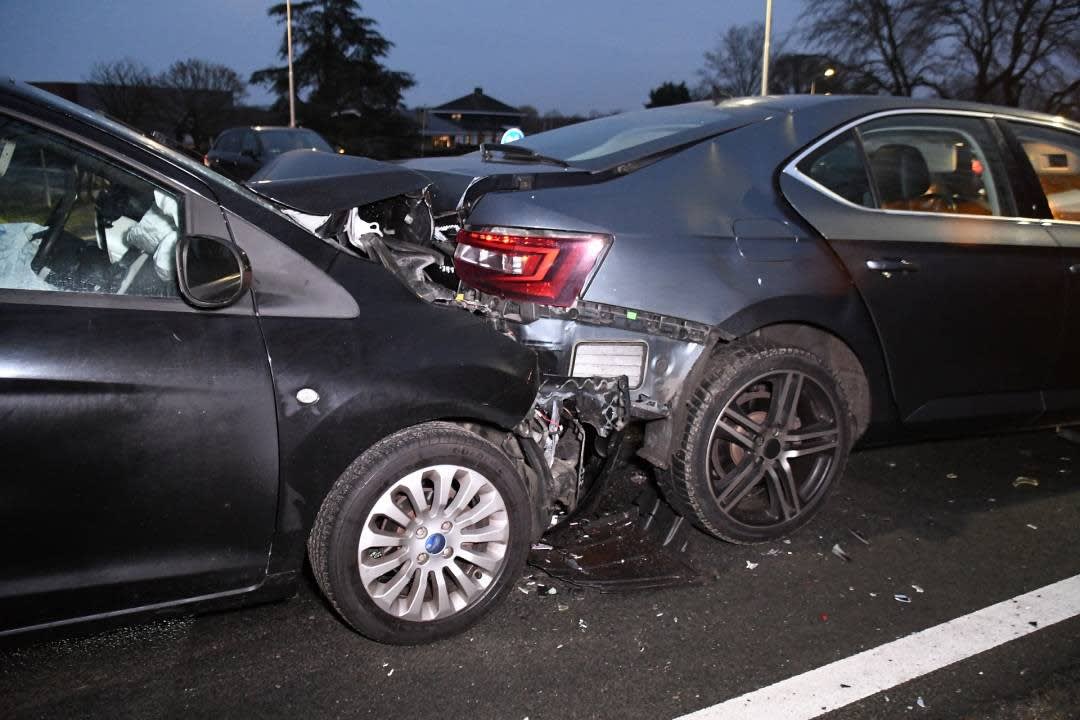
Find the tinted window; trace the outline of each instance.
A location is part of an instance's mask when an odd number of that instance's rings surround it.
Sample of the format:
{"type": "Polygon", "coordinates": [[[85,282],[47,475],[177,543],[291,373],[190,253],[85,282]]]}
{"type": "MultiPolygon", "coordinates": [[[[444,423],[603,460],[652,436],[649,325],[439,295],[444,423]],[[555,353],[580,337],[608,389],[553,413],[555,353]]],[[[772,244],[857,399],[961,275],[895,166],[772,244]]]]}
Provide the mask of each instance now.
{"type": "Polygon", "coordinates": [[[176,296],[174,249],[180,232],[180,207],[177,196],[104,158],[69,141],[15,120],[0,117],[0,288],[10,289],[160,296],[176,296]]]}
{"type": "Polygon", "coordinates": [[[882,209],[973,215],[1015,215],[1006,175],[996,142],[984,121],[980,119],[949,115],[898,115],[871,121],[860,126],[859,131],[882,209]]]}
{"type": "Polygon", "coordinates": [[[868,207],[874,207],[875,205],[864,163],[852,132],[847,132],[827,143],[809,155],[799,163],[798,168],[802,173],[841,197],[850,202],[868,207]]]}
{"type": "Polygon", "coordinates": [[[1010,126],[1014,131],[1039,179],[1054,218],[1059,220],[1080,221],[1080,135],[1038,126],[1009,122],[1010,126]]]}
{"type": "Polygon", "coordinates": [[[228,131],[220,136],[213,149],[223,152],[239,152],[240,146],[240,133],[233,131],[228,131]]]}
{"type": "Polygon", "coordinates": [[[246,131],[243,136],[241,151],[247,153],[254,155],[258,155],[258,143],[254,133],[250,131],[246,131]]]}
{"type": "Polygon", "coordinates": [[[315,131],[305,130],[284,130],[265,130],[260,133],[261,142],[268,154],[274,155],[293,150],[302,149],[312,149],[327,152],[333,152],[332,148],[315,131]]]}

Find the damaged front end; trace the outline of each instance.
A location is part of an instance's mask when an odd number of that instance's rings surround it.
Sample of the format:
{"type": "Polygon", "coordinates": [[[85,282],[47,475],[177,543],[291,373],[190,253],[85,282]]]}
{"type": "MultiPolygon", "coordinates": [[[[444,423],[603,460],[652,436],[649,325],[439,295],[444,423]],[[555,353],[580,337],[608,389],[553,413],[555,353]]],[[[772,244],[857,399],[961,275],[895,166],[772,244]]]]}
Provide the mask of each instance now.
{"type": "MultiPolygon", "coordinates": [[[[479,314],[491,314],[461,293],[453,265],[455,246],[451,239],[457,228],[452,222],[438,227],[433,214],[430,182],[423,175],[404,167],[357,157],[298,151],[284,154],[253,177],[248,187],[281,206],[294,221],[326,240],[381,264],[423,300],[479,314]]],[[[617,458],[631,410],[630,389],[625,377],[575,377],[547,376],[541,385],[530,415],[522,420],[508,443],[505,435],[500,444],[522,470],[534,499],[534,534],[536,538],[561,519],[592,509],[617,458]]]]}

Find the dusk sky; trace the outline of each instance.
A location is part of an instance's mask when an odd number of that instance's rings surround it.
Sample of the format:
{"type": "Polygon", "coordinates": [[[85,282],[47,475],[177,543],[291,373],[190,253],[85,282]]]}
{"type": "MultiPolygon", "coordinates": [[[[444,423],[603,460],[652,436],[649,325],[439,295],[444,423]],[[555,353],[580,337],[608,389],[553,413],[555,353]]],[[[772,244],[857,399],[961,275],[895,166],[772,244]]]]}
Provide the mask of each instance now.
{"type": "MultiPolygon", "coordinates": [[[[543,112],[555,109],[568,113],[638,108],[647,100],[648,90],[666,80],[695,82],[704,51],[713,47],[726,26],[763,19],[765,0],[672,0],[663,3],[632,0],[557,0],[518,2],[503,0],[463,0],[449,3],[430,0],[370,0],[362,3],[364,14],[377,20],[379,30],[396,45],[386,61],[389,68],[411,72],[418,83],[404,98],[409,106],[440,104],[482,86],[487,93],[513,105],[531,104],[543,112]]],[[[0,46],[0,72],[23,80],[84,81],[93,63],[130,56],[159,72],[175,60],[198,56],[237,69],[245,81],[253,70],[279,63],[276,53],[282,30],[265,14],[271,0],[187,0],[169,3],[143,0],[0,0],[0,17],[9,32],[0,46]]],[[[774,21],[777,36],[793,28],[803,5],[800,0],[775,0],[774,21]]],[[[272,99],[262,88],[251,87],[245,101],[259,105],[272,99]]]]}

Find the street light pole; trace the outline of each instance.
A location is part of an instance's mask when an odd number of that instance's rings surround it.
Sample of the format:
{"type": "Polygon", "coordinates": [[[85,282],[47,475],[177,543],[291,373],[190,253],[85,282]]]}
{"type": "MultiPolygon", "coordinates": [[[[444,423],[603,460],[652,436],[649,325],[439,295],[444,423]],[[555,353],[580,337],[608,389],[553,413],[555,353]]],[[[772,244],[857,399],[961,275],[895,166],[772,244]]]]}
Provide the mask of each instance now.
{"type": "Polygon", "coordinates": [[[766,0],[766,12],[764,38],[762,64],[762,72],[761,95],[764,96],[768,94],[769,80],[769,67],[771,35],[773,8],[773,4],[772,0],[766,0]]]}
{"type": "Polygon", "coordinates": [[[286,0],[287,49],[288,81],[289,103],[289,127],[296,127],[294,82],[292,48],[291,15],[291,0],[286,0]]]}

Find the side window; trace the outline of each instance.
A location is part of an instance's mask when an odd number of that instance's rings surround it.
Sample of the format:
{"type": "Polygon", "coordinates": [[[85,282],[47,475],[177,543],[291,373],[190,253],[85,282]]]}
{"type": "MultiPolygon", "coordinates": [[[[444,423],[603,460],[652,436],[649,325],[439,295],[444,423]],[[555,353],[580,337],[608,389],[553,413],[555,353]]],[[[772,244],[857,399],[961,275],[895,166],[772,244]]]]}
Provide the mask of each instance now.
{"type": "Polygon", "coordinates": [[[806,157],[799,163],[798,168],[803,174],[850,202],[867,207],[875,207],[874,200],[864,164],[853,133],[847,132],[830,141],[806,157]]]}
{"type": "Polygon", "coordinates": [[[253,156],[258,156],[258,142],[253,132],[246,131],[243,136],[241,151],[245,153],[249,153],[253,156]]]}
{"type": "Polygon", "coordinates": [[[1080,221],[1080,135],[1022,123],[1008,122],[1017,137],[1040,182],[1054,218],[1059,220],[1080,221]]]}
{"type": "Polygon", "coordinates": [[[215,148],[217,151],[234,153],[239,152],[239,142],[240,140],[238,132],[230,131],[221,136],[215,148]]]}
{"type": "Polygon", "coordinates": [[[858,128],[882,209],[970,215],[1007,216],[1015,215],[1006,172],[994,137],[983,120],[969,117],[927,114],[893,116],[867,122],[858,128]]]}
{"type": "Polygon", "coordinates": [[[181,209],[177,196],[76,143],[16,120],[0,116],[0,289],[53,291],[169,297],[177,295],[175,275],[175,246],[181,230],[181,209]]]}

